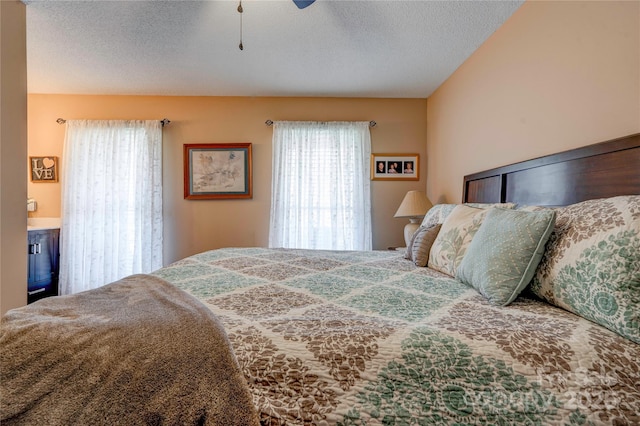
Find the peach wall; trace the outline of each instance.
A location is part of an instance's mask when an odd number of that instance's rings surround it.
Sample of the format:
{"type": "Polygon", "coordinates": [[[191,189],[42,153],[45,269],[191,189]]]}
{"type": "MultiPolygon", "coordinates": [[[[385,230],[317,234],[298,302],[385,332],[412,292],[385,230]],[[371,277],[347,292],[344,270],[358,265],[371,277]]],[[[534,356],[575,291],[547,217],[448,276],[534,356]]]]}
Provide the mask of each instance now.
{"type": "MultiPolygon", "coordinates": [[[[268,236],[271,184],[271,147],[272,129],[264,124],[266,119],[278,120],[363,121],[374,120],[379,124],[371,130],[372,152],[416,152],[424,161],[426,152],[426,99],[288,98],[206,97],[100,96],[54,95],[35,95],[28,96],[29,156],[62,156],[65,127],[55,123],[58,117],[70,119],[160,119],[167,117],[172,123],[163,130],[164,172],[165,263],[208,249],[233,246],[267,246],[268,236]],[[183,160],[182,145],[186,143],[229,143],[250,141],[253,145],[254,197],[250,200],[183,200],[183,160]]],[[[394,219],[393,215],[407,190],[426,188],[426,162],[422,161],[420,169],[421,181],[372,181],[373,239],[375,249],[404,245],[403,236],[404,219],[394,219]]],[[[50,217],[60,215],[60,183],[29,183],[29,195],[38,201],[38,211],[31,216],[50,217]]]]}
{"type": "Polygon", "coordinates": [[[0,299],[0,314],[4,314],[7,310],[25,305],[27,301],[27,260],[26,199],[27,193],[26,170],[26,161],[16,160],[25,158],[27,151],[27,106],[26,57],[26,10],[23,2],[15,1],[0,1],[0,91],[1,95],[0,120],[0,299]]]}
{"type": "Polygon", "coordinates": [[[428,99],[428,173],[427,192],[432,201],[460,202],[462,195],[462,180],[464,175],[523,160],[640,132],[640,2],[598,1],[547,2],[527,1],[428,99]]]}

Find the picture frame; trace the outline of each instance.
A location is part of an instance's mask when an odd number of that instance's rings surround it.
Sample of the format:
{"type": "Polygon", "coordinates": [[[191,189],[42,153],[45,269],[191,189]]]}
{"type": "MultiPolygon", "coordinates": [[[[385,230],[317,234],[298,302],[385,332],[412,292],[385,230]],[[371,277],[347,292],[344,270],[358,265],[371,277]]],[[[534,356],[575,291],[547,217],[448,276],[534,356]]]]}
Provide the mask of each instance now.
{"type": "Polygon", "coordinates": [[[35,183],[58,182],[58,158],[55,156],[29,156],[30,172],[31,181],[35,183]]]}
{"type": "Polygon", "coordinates": [[[252,199],[252,143],[210,143],[208,144],[184,144],[184,198],[191,200],[216,199],[252,199]]]}
{"type": "Polygon", "coordinates": [[[413,180],[419,180],[419,154],[415,153],[373,153],[371,156],[371,180],[398,180],[402,181],[413,180]]]}

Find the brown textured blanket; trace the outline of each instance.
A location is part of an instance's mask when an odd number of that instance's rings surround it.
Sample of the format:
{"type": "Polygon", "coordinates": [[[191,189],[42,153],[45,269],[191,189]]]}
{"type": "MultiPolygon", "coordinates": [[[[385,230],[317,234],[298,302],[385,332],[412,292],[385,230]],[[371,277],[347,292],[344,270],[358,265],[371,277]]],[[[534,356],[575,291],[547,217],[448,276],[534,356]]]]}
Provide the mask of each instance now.
{"type": "Polygon", "coordinates": [[[146,275],[136,275],[97,289],[69,296],[44,299],[31,305],[8,312],[2,320],[0,331],[0,424],[95,425],[252,425],[258,423],[245,380],[239,369],[225,332],[215,316],[195,298],[158,278],[146,275]]]}

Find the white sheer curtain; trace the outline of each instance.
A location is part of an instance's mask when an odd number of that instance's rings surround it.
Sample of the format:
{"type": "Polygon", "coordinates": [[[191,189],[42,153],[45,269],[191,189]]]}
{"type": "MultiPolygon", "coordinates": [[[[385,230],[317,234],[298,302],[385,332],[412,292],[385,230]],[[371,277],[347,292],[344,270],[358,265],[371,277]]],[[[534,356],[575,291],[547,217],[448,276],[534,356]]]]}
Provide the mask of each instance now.
{"type": "Polygon", "coordinates": [[[269,247],[347,250],[371,250],[370,156],[371,146],[368,122],[274,122],[273,134],[272,196],[270,222],[269,247]]]}
{"type": "Polygon", "coordinates": [[[162,266],[162,132],[160,121],[91,121],[67,120],[62,166],[62,217],[59,285],[62,294],[69,294],[98,287],[131,274],[150,272],[162,266]]]}

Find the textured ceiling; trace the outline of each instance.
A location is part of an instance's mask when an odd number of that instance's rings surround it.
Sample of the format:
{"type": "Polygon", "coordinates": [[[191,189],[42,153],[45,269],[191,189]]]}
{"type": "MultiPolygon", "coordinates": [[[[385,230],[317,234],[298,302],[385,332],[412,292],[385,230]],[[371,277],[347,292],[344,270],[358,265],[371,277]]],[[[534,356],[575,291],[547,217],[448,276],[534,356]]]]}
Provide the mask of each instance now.
{"type": "Polygon", "coordinates": [[[27,14],[28,93],[265,96],[386,97],[426,98],[446,79],[521,5],[523,1],[354,1],[320,0],[303,10],[297,9],[292,1],[243,1],[243,51],[238,48],[240,37],[240,15],[235,1],[28,1],[27,14]]]}

